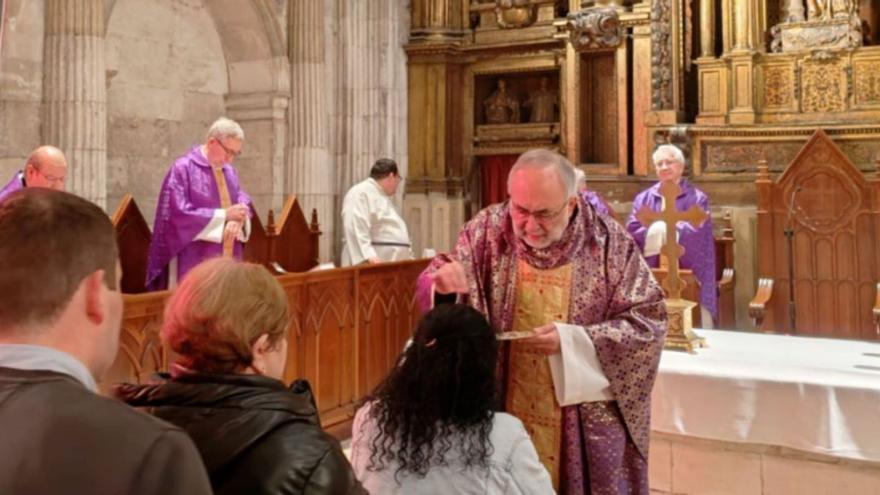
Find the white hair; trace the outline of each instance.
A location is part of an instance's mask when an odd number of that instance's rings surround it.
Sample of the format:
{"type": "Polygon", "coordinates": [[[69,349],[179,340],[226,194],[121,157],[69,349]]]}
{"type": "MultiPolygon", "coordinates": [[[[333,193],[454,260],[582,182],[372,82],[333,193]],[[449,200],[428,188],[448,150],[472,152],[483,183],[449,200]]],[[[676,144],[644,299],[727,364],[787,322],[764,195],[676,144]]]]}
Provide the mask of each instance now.
{"type": "Polygon", "coordinates": [[[508,191],[510,187],[511,178],[515,172],[521,169],[531,168],[540,169],[551,167],[556,171],[566,190],[568,198],[576,194],[577,187],[575,169],[566,157],[556,152],[544,149],[533,149],[521,154],[511,169],[508,176],[508,191]]]}
{"type": "Polygon", "coordinates": [[[672,156],[672,158],[683,165],[686,165],[685,158],[683,153],[679,148],[674,145],[670,144],[664,144],[657,147],[652,156],[652,160],[654,164],[664,155],[668,154],[672,156]]]}
{"type": "Polygon", "coordinates": [[[234,138],[244,141],[244,132],[241,126],[233,120],[226,117],[220,117],[211,125],[206,135],[206,140],[213,138],[219,139],[234,138]]]}
{"type": "Polygon", "coordinates": [[[576,187],[579,187],[581,184],[586,185],[587,179],[585,172],[581,169],[576,167],[574,168],[576,187]]]}

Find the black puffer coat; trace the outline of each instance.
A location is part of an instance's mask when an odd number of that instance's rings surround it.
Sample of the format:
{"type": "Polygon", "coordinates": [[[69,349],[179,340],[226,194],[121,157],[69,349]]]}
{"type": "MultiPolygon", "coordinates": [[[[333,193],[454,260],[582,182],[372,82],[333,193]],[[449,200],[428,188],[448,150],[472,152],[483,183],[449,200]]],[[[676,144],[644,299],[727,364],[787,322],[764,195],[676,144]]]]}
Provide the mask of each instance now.
{"type": "Polygon", "coordinates": [[[366,494],[355,478],[350,464],[341,450],[339,443],[320,428],[315,402],[307,381],[298,380],[288,389],[279,381],[261,376],[245,375],[214,375],[193,373],[184,375],[156,385],[123,385],[117,388],[117,396],[134,407],[148,408],[154,415],[183,429],[189,434],[200,451],[216,494],[366,494]]]}

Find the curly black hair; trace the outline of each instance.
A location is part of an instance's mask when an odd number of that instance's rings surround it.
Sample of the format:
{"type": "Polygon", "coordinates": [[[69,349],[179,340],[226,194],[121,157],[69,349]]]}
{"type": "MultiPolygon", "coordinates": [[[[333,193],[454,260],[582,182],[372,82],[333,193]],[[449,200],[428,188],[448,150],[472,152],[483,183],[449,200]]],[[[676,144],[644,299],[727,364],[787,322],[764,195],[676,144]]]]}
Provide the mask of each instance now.
{"type": "Polygon", "coordinates": [[[392,460],[399,464],[394,477],[404,472],[424,477],[432,466],[445,465],[444,454],[454,448],[459,449],[465,466],[487,469],[492,449],[489,438],[497,405],[496,369],[498,343],[489,324],[479,312],[466,305],[446,304],[436,307],[424,316],[419,324],[411,344],[398,359],[397,365],[365,401],[371,403],[369,414],[378,426],[378,432],[371,442],[371,457],[368,470],[382,471],[392,460]]]}

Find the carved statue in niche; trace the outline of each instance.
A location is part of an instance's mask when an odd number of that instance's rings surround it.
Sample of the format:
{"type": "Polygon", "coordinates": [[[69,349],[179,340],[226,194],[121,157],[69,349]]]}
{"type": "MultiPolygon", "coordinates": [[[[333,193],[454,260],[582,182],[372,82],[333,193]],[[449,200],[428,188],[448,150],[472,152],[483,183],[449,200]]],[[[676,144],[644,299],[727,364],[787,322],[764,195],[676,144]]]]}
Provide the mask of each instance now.
{"type": "Polygon", "coordinates": [[[485,116],[485,120],[487,124],[499,124],[518,123],[520,118],[520,105],[518,100],[511,95],[507,93],[507,82],[503,79],[499,79],[497,83],[497,90],[483,101],[485,116]]]}
{"type": "Polygon", "coordinates": [[[530,108],[530,122],[534,123],[549,122],[556,122],[555,112],[558,102],[558,97],[555,91],[550,89],[550,82],[549,78],[545,76],[540,78],[540,87],[529,95],[529,98],[523,104],[524,107],[530,108]]]}
{"type": "Polygon", "coordinates": [[[843,18],[848,17],[856,12],[857,3],[853,0],[807,0],[807,17],[809,21],[822,20],[828,20],[832,18],[843,18]]]}

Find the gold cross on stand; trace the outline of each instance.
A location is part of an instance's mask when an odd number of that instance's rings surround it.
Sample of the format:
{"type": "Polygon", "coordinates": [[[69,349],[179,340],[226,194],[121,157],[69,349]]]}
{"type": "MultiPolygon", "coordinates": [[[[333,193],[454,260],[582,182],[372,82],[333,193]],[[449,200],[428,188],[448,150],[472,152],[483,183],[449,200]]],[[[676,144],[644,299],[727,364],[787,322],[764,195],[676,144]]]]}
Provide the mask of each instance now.
{"type": "Polygon", "coordinates": [[[636,213],[636,217],[643,226],[648,227],[659,220],[666,223],[666,241],[660,252],[668,259],[668,272],[662,284],[667,293],[666,302],[668,317],[668,330],[664,348],[694,352],[695,348],[706,347],[705,339],[696,335],[693,331],[692,309],[698,304],[681,298],[681,294],[686,284],[680,275],[680,258],[685,252],[684,248],[678,243],[676,226],[678,222],[686,222],[698,229],[708,217],[705,211],[696,205],[683,212],[676,210],[676,200],[681,191],[679,185],[671,181],[663,181],[659,191],[664,200],[664,204],[660,212],[656,212],[645,206],[636,213]]]}

